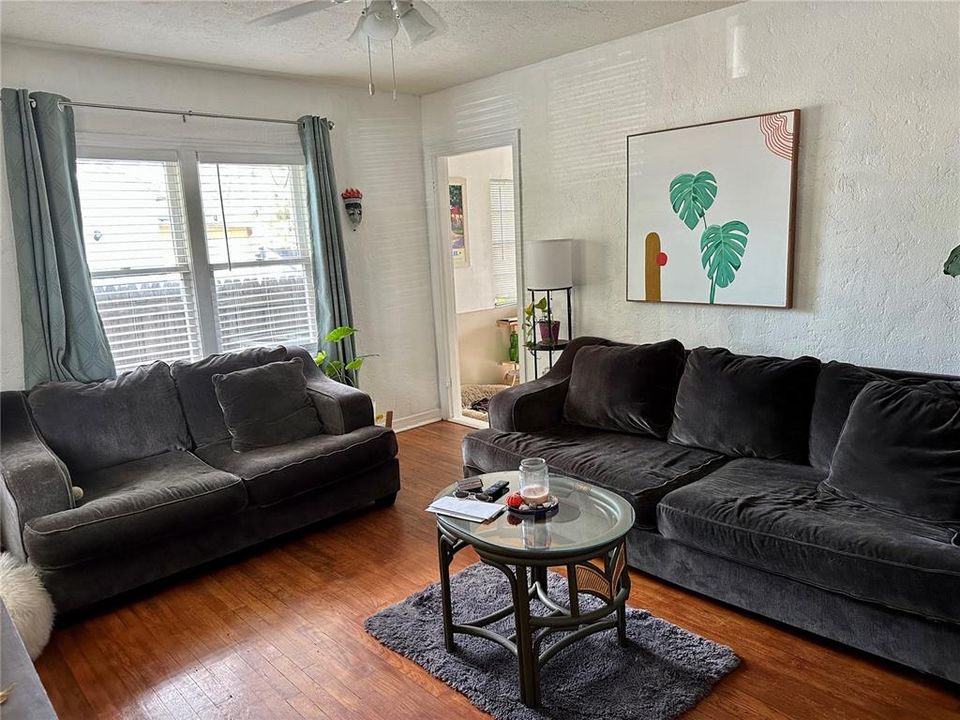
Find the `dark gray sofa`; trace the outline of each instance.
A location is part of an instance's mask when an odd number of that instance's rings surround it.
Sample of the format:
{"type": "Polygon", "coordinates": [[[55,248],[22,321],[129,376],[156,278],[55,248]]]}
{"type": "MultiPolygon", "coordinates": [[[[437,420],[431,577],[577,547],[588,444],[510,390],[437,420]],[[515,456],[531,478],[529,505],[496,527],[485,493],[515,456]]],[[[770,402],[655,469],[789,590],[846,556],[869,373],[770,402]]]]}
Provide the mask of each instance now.
{"type": "MultiPolygon", "coordinates": [[[[522,457],[543,456],[553,470],[615,491],[632,503],[638,520],[628,536],[628,562],[632,567],[707,596],[955,682],[960,681],[960,528],[894,513],[820,491],[819,486],[829,473],[831,456],[857,389],[820,373],[811,413],[808,461],[801,463],[752,458],[736,458],[647,436],[583,427],[564,422],[564,405],[576,353],[587,345],[623,345],[599,338],[578,338],[569,345],[552,370],[540,379],[500,392],[489,403],[490,428],[471,433],[463,441],[464,475],[515,469],[522,457]]],[[[908,383],[957,378],[870,369],[879,376],[908,383]]]]}
{"type": "Polygon", "coordinates": [[[11,391],[0,394],[0,498],[2,547],[37,568],[60,613],[75,610],[281,534],[365,505],[391,505],[400,487],[396,437],[393,431],[375,425],[371,400],[365,393],[325,378],[304,349],[283,347],[212,356],[196,363],[152,364],[123,375],[105,391],[77,383],[46,383],[29,392],[11,391]],[[277,446],[235,453],[211,381],[213,375],[296,357],[302,358],[307,390],[322,424],[322,434],[277,446]],[[80,502],[73,500],[71,484],[84,489],[80,502]]]}

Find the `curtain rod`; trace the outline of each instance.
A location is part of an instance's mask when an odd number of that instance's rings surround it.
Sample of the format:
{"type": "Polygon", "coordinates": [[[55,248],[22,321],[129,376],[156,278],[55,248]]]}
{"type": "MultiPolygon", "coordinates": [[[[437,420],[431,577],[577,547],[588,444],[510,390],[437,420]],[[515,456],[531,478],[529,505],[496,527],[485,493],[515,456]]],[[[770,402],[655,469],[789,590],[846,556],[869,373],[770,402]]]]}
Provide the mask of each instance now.
{"type": "MultiPolygon", "coordinates": [[[[184,123],[187,117],[214,118],[258,122],[297,125],[299,121],[282,119],[200,112],[189,110],[173,110],[153,108],[96,103],[65,101],[60,100],[57,104],[58,108],[62,111],[64,107],[78,107],[161,114],[182,116],[184,123]]],[[[334,122],[327,120],[328,129],[332,130],[335,126],[334,122]]],[[[31,100],[31,104],[35,104],[35,100],[31,100]]]]}

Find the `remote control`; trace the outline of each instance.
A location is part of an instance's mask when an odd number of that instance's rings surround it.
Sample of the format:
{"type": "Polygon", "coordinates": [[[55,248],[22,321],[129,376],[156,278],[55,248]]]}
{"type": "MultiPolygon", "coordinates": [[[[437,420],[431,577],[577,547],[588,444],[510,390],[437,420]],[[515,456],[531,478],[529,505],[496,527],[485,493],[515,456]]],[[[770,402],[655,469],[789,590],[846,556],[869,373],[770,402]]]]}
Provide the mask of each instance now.
{"type": "Polygon", "coordinates": [[[498,481],[483,489],[483,493],[489,496],[493,500],[497,499],[506,493],[509,487],[509,481],[498,481]]]}

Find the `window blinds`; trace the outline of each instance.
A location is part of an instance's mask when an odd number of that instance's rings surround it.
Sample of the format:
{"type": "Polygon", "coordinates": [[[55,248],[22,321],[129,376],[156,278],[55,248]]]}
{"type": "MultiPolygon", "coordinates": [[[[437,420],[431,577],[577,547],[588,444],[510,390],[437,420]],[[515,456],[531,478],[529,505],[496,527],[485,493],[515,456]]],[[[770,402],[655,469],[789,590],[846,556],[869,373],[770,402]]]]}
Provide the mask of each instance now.
{"type": "Polygon", "coordinates": [[[495,306],[516,305],[517,299],[515,210],[513,181],[508,179],[490,179],[491,230],[492,238],[492,263],[494,298],[495,306]]]}
{"type": "Polygon", "coordinates": [[[121,371],[155,360],[198,359],[202,354],[178,164],[170,161],[79,159],[77,170],[86,255],[96,299],[117,369],[121,371]]]}
{"type": "Polygon", "coordinates": [[[214,281],[214,302],[221,349],[227,351],[255,345],[298,344],[315,350],[317,335],[316,316],[307,209],[305,167],[297,165],[236,164],[200,162],[199,170],[207,250],[214,281]]]}

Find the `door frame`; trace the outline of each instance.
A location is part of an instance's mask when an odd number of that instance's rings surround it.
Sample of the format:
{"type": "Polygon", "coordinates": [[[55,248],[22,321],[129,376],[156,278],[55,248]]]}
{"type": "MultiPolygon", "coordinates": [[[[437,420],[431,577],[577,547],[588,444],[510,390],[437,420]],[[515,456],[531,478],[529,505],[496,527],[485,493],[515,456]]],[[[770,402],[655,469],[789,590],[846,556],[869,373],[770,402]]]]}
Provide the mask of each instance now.
{"type": "MultiPolygon", "coordinates": [[[[441,189],[446,190],[448,184],[447,157],[508,146],[512,148],[514,186],[517,280],[517,318],[521,319],[523,277],[522,186],[520,155],[520,130],[515,129],[459,139],[445,143],[424,146],[424,159],[432,290],[438,373],[438,388],[442,418],[475,427],[482,425],[462,416],[459,391],[460,379],[454,270],[450,256],[448,235],[445,230],[448,219],[448,199],[441,200],[441,189]]],[[[520,353],[520,376],[525,378],[525,355],[520,353]]]]}

